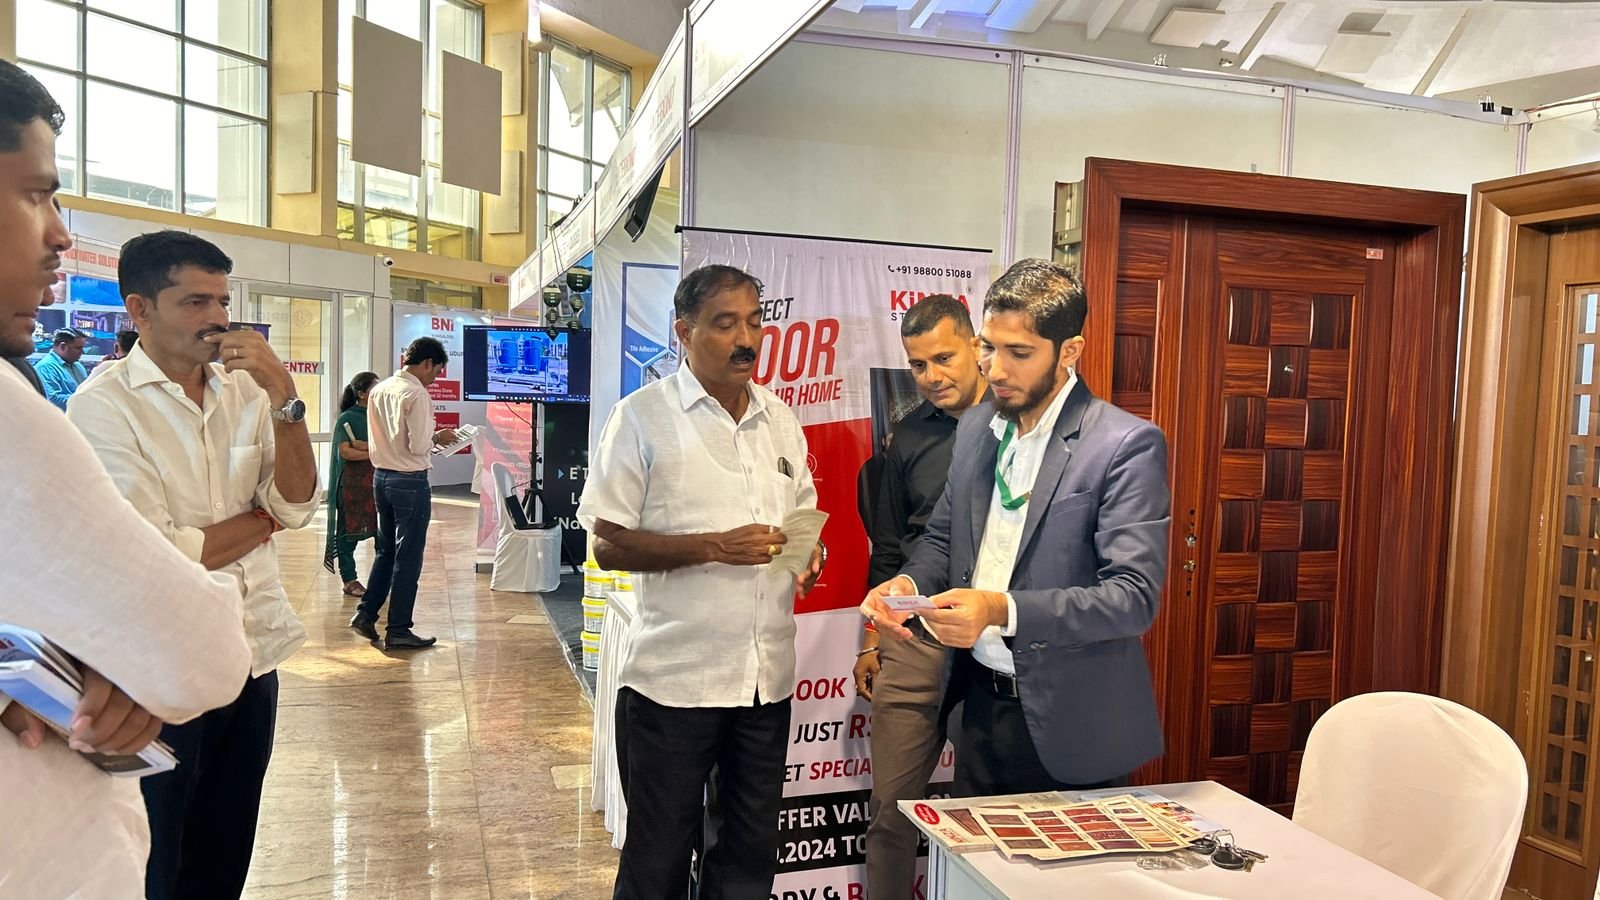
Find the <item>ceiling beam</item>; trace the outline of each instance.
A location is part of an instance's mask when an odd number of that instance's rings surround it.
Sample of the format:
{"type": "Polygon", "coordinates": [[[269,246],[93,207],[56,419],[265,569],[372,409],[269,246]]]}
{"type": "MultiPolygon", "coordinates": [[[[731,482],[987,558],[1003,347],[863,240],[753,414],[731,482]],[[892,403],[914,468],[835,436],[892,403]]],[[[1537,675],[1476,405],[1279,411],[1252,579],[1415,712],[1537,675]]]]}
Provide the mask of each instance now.
{"type": "Polygon", "coordinates": [[[917,0],[910,10],[909,25],[910,29],[921,29],[933,14],[938,11],[942,4],[941,0],[917,0]]]}
{"type": "Polygon", "coordinates": [[[992,29],[1026,33],[1031,33],[1038,30],[1062,4],[1063,0],[1002,0],[986,20],[986,27],[992,29]]]}
{"type": "Polygon", "coordinates": [[[1122,10],[1126,0],[1101,0],[1087,20],[1086,27],[1086,34],[1089,41],[1096,41],[1109,25],[1122,10]]]}
{"type": "Polygon", "coordinates": [[[1263,52],[1260,48],[1263,39],[1274,25],[1286,7],[1287,2],[1276,2],[1268,10],[1245,45],[1239,50],[1238,67],[1242,70],[1249,70],[1256,64],[1263,52]]]}
{"type": "Polygon", "coordinates": [[[1468,8],[1462,12],[1452,31],[1436,55],[1433,61],[1411,93],[1415,96],[1425,96],[1455,50],[1472,21],[1476,8],[1468,8]]]}

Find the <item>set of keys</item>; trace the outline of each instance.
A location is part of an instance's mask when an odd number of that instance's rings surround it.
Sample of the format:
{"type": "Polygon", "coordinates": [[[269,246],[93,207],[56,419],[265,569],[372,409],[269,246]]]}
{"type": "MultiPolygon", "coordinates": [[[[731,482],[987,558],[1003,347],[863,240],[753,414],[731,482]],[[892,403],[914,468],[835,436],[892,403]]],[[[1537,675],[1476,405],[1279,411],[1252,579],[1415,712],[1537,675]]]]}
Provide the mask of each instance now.
{"type": "Polygon", "coordinates": [[[1250,872],[1256,863],[1266,861],[1268,855],[1241,847],[1236,844],[1231,831],[1220,831],[1202,836],[1190,845],[1189,849],[1210,859],[1211,864],[1223,869],[1250,872]]]}

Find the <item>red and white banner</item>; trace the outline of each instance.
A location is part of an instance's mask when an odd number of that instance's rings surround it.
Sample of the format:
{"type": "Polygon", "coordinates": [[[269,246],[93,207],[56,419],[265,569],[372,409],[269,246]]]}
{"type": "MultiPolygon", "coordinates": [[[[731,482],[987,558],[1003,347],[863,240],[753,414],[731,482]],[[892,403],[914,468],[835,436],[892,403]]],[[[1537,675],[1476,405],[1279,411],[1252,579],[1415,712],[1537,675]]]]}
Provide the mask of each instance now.
{"type": "MultiPolygon", "coordinates": [[[[804,428],[821,509],[830,515],[822,537],[830,552],[829,565],[815,591],[797,603],[797,675],[779,856],[780,871],[772,897],[857,900],[865,895],[864,845],[870,777],[871,707],[856,697],[851,677],[862,621],[856,609],[865,593],[869,547],[857,504],[858,473],[894,423],[922,402],[908,373],[899,334],[900,321],[916,301],[929,294],[949,293],[977,311],[989,281],[990,252],[684,229],[682,272],[713,263],[737,266],[762,280],[765,325],[755,378],[793,408],[804,428]]],[[[948,752],[933,780],[936,786],[950,779],[948,752]]]]}

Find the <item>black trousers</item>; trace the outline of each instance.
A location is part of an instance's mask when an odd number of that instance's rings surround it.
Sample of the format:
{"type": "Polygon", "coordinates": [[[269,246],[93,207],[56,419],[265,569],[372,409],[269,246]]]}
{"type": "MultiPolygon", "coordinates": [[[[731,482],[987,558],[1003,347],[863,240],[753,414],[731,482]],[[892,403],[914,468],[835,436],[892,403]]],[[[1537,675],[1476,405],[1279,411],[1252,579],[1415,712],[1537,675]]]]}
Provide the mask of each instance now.
{"type": "Polygon", "coordinates": [[[274,672],[249,679],[236,701],[184,724],[163,726],[160,738],[171,746],[180,764],[172,771],[140,780],[149,818],[152,844],[145,887],[149,900],[238,898],[242,894],[253,851],[263,781],[272,753],[278,697],[278,675],[274,672]]]}
{"type": "Polygon", "coordinates": [[[688,896],[692,853],[701,847],[697,900],[746,900],[769,897],[776,870],[778,831],[789,736],[790,699],[747,707],[681,708],[659,705],[631,688],[621,688],[616,701],[618,769],[630,819],[614,889],[614,900],[680,900],[688,896]]]}
{"type": "MultiPolygon", "coordinates": [[[[957,652],[946,707],[962,702],[961,725],[954,735],[955,761],[953,792],[956,797],[976,797],[1064,790],[1089,790],[1128,785],[1127,775],[1094,784],[1067,784],[1057,781],[1043,765],[1029,732],[1020,699],[999,693],[995,688],[991,671],[965,651],[957,652]]],[[[1096,736],[1086,735],[1082,739],[1094,740],[1096,736]]]]}

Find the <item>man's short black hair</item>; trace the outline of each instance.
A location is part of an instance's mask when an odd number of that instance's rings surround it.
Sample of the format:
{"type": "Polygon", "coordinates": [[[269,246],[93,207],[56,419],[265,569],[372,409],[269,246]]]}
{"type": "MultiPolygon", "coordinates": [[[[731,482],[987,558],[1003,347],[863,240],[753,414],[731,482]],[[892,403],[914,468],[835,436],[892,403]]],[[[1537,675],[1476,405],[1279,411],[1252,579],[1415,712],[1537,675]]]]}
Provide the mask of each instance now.
{"type": "Polygon", "coordinates": [[[119,349],[123,355],[130,353],[134,347],[138,339],[138,332],[135,330],[123,330],[116,333],[116,342],[119,349]]]}
{"type": "Polygon", "coordinates": [[[958,336],[968,339],[974,335],[970,312],[964,304],[948,294],[934,294],[926,297],[914,304],[901,321],[901,338],[909,338],[918,336],[933,330],[939,322],[947,319],[951,321],[958,336]]]}
{"type": "Polygon", "coordinates": [[[695,319],[704,301],[724,291],[747,285],[752,286],[760,298],[764,290],[762,282],[754,276],[737,267],[713,264],[695,269],[682,279],[675,292],[674,303],[676,318],[686,320],[695,319]]]}
{"type": "Polygon", "coordinates": [[[11,153],[20,149],[23,129],[35,120],[43,120],[58,137],[61,133],[66,120],[63,110],[37,79],[14,63],[0,59],[0,153],[11,153]]]}
{"type": "Polygon", "coordinates": [[[173,285],[173,271],[181,267],[192,266],[213,274],[230,274],[233,266],[232,260],[216,245],[190,233],[173,230],[163,230],[134,237],[122,246],[118,270],[119,290],[124,299],[136,293],[154,303],[161,291],[173,285]]]}
{"type": "Polygon", "coordinates": [[[79,331],[69,328],[64,328],[56,331],[53,336],[53,346],[58,347],[71,344],[81,339],[85,339],[86,335],[79,331]]]}
{"type": "Polygon", "coordinates": [[[449,356],[443,344],[436,338],[423,336],[415,339],[406,348],[403,358],[404,365],[409,366],[430,362],[442,367],[448,364],[449,356]]]}
{"type": "Polygon", "coordinates": [[[1035,333],[1052,341],[1058,351],[1064,342],[1081,334],[1087,317],[1087,297],[1081,280],[1074,270],[1046,260],[1034,258],[1021,260],[1012,265],[987,291],[984,309],[985,313],[1021,312],[1027,316],[1035,333]]]}

